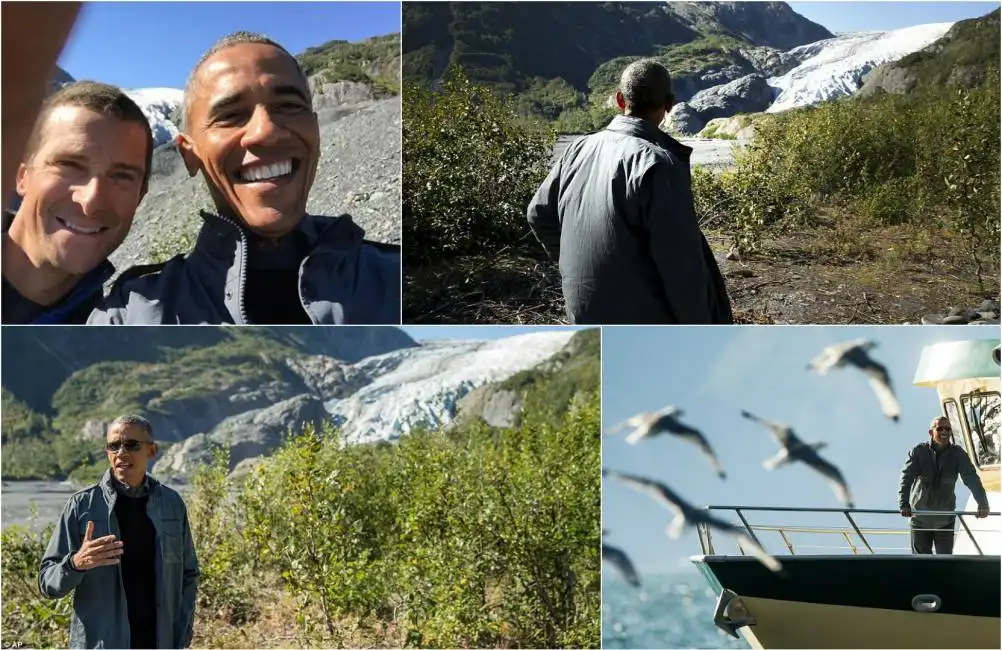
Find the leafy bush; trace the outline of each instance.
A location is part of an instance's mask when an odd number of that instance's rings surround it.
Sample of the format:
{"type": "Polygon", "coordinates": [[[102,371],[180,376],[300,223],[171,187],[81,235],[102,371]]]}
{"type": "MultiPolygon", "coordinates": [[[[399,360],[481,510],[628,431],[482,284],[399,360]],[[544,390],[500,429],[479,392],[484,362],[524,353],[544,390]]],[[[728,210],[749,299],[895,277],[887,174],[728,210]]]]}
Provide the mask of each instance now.
{"type": "Polygon", "coordinates": [[[523,120],[509,101],[499,97],[485,87],[470,83],[460,68],[454,68],[443,81],[440,93],[413,84],[403,95],[403,213],[404,235],[408,242],[405,252],[409,259],[418,262],[475,251],[495,250],[524,236],[528,230],[524,218],[525,208],[547,172],[554,139],[552,131],[534,122],[523,120]]]}
{"type": "Polygon", "coordinates": [[[67,647],[69,640],[69,626],[72,606],[70,597],[55,600],[44,598],[39,591],[37,583],[39,566],[55,524],[38,531],[16,525],[4,527],[0,536],[0,571],[3,589],[2,626],[2,647],[67,647]]]}

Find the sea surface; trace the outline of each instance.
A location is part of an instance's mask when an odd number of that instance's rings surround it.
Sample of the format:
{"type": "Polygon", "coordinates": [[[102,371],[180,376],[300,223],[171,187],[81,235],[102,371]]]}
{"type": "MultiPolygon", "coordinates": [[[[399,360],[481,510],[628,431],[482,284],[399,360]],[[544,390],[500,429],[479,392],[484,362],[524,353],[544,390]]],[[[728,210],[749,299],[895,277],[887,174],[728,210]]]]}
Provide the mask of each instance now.
{"type": "Polygon", "coordinates": [[[743,639],[735,639],[717,628],[712,621],[717,596],[695,568],[690,572],[643,575],[641,588],[635,589],[603,567],[602,644],[603,649],[681,649],[686,648],[746,649],[752,647],[743,639]]]}

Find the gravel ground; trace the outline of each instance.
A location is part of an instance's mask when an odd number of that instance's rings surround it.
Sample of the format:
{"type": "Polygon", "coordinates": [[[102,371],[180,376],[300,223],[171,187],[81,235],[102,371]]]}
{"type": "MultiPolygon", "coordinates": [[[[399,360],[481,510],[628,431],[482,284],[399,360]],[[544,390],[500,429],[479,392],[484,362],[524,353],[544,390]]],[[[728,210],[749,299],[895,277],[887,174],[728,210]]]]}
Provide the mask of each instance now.
{"type": "MultiPolygon", "coordinates": [[[[316,177],[307,205],[309,213],[333,216],[348,214],[366,230],[367,239],[399,244],[401,240],[401,188],[400,177],[401,111],[399,97],[320,110],[321,154],[316,177]]],[[[135,265],[150,263],[156,256],[169,257],[188,249],[200,225],[198,209],[212,205],[200,174],[188,179],[179,155],[170,145],[155,152],[150,190],[137,212],[130,235],[110,259],[120,271],[135,265]]]]}

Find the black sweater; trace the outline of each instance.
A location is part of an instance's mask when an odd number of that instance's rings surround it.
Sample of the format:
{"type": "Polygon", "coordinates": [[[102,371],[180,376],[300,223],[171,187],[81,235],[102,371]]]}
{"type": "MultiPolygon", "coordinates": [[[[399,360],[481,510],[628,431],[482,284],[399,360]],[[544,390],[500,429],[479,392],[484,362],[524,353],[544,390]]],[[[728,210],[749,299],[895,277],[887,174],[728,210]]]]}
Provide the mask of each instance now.
{"type": "Polygon", "coordinates": [[[123,553],[120,566],[126,597],[131,637],[131,647],[145,649],[156,648],[156,529],[146,513],[148,496],[132,498],[119,494],[114,509],[120,530],[120,538],[123,543],[123,553]]]}

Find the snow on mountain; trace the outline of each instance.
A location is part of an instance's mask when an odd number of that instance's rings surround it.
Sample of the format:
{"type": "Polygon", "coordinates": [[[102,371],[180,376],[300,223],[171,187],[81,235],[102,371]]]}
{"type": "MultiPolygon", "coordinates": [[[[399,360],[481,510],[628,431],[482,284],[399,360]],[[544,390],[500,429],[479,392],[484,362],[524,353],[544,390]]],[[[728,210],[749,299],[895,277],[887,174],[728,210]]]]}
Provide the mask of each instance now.
{"type": "Polygon", "coordinates": [[[171,112],[177,107],[183,104],[183,90],[171,88],[140,88],[142,89],[126,90],[126,94],[142,109],[148,120],[152,129],[155,146],[161,145],[173,140],[179,132],[178,127],[170,119],[171,112]]]}
{"type": "Polygon", "coordinates": [[[830,100],[849,95],[858,90],[871,70],[882,64],[900,59],[931,44],[943,36],[954,23],[947,22],[921,25],[888,31],[854,32],[794,48],[788,52],[801,61],[800,65],[784,75],[767,79],[768,84],[775,90],[776,98],[766,112],[773,113],[830,100]]]}
{"type": "Polygon", "coordinates": [[[456,415],[456,405],[460,398],[481,385],[506,379],[520,371],[528,369],[547,359],[565,346],[573,335],[574,331],[548,331],[525,334],[491,341],[456,341],[436,342],[368,358],[355,364],[355,368],[377,378],[346,399],[329,401],[326,405],[336,424],[342,424],[347,440],[354,443],[394,439],[423,424],[435,427],[451,423],[456,415]]]}

